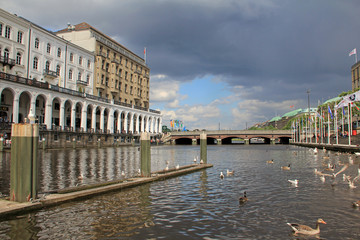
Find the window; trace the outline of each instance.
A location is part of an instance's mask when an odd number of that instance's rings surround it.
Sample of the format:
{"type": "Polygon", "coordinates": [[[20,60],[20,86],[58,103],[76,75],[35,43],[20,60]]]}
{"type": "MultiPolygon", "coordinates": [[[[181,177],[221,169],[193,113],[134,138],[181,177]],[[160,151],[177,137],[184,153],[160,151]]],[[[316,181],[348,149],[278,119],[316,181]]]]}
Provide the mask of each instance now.
{"type": "Polygon", "coordinates": [[[106,76],[105,85],[108,86],[109,80],[108,76],[107,78],[106,76]]]}
{"type": "Polygon", "coordinates": [[[70,53],[70,62],[73,62],[73,53],[70,53]]]}
{"type": "Polygon", "coordinates": [[[1,22],[0,24],[0,36],[2,36],[2,28],[3,24],[1,22]]]}
{"type": "Polygon", "coordinates": [[[80,71],[78,74],[78,81],[81,81],[82,79],[82,75],[80,71]]]}
{"type": "Polygon", "coordinates": [[[5,59],[9,59],[9,50],[6,48],[4,51],[4,57],[5,59]]]}
{"type": "Polygon", "coordinates": [[[80,55],[79,60],[79,65],[82,65],[82,57],[80,55]]]}
{"type": "Polygon", "coordinates": [[[86,83],[89,83],[90,81],[90,75],[88,74],[86,79],[86,83]]]}
{"type": "Polygon", "coordinates": [[[17,40],[18,43],[22,43],[23,34],[20,30],[18,33],[17,40]]]}
{"type": "Polygon", "coordinates": [[[91,66],[91,62],[92,61],[88,60],[87,65],[88,68],[92,67],[91,66]]]}
{"type": "Polygon", "coordinates": [[[45,67],[46,72],[48,72],[50,68],[50,63],[51,62],[47,61],[46,60],[45,67]]]}
{"type": "Polygon", "coordinates": [[[107,52],[107,56],[108,58],[110,54],[110,50],[108,48],[107,52]]]}
{"type": "Polygon", "coordinates": [[[36,57],[34,57],[33,62],[33,69],[38,69],[38,58],[36,57]]]}
{"type": "Polygon", "coordinates": [[[20,53],[18,51],[16,58],[16,63],[17,65],[21,65],[21,57],[22,57],[20,53]]]}
{"type": "Polygon", "coordinates": [[[39,49],[39,40],[37,37],[35,40],[35,48],[38,49],[39,49]]]}
{"type": "Polygon", "coordinates": [[[51,46],[49,42],[47,45],[47,51],[46,49],[47,53],[49,53],[51,52],[51,46]]]}
{"type": "Polygon", "coordinates": [[[5,38],[9,38],[10,40],[11,28],[10,26],[6,26],[5,31],[5,38]]]}
{"type": "Polygon", "coordinates": [[[61,71],[60,65],[57,65],[56,70],[57,77],[58,76],[60,76],[60,69],[61,71]]]}
{"type": "Polygon", "coordinates": [[[72,77],[73,73],[71,69],[69,71],[69,80],[72,80],[72,77]]]}
{"type": "Polygon", "coordinates": [[[57,53],[57,57],[59,57],[60,59],[61,55],[61,51],[62,53],[61,48],[58,48],[57,53]]]}

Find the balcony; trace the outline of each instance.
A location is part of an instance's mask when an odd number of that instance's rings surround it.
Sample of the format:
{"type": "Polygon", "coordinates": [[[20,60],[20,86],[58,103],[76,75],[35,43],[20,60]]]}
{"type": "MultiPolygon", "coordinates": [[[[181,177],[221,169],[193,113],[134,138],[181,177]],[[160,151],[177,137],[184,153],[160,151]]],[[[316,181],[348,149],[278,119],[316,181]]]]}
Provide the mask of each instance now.
{"type": "Polygon", "coordinates": [[[75,82],[79,85],[88,86],[88,82],[86,81],[78,80],[75,82]]]}
{"type": "Polygon", "coordinates": [[[53,79],[58,77],[58,75],[56,71],[53,71],[48,69],[44,69],[43,74],[45,77],[48,77],[53,79]]]}
{"type": "Polygon", "coordinates": [[[14,59],[10,59],[10,58],[4,56],[0,56],[0,63],[2,63],[5,67],[5,65],[9,65],[10,66],[10,70],[14,65],[15,67],[15,63],[16,63],[14,59]]]}

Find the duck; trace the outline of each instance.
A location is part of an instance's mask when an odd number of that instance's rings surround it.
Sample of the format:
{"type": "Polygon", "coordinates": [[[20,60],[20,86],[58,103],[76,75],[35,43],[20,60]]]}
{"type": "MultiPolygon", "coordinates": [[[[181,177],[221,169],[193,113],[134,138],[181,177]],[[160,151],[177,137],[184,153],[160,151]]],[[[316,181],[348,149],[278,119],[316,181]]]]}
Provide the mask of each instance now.
{"type": "Polygon", "coordinates": [[[224,176],[223,172],[220,172],[220,178],[223,179],[224,177],[224,176]]]}
{"type": "Polygon", "coordinates": [[[269,164],[273,164],[274,163],[273,159],[269,160],[266,162],[269,164]]]}
{"type": "Polygon", "coordinates": [[[300,181],[296,179],[294,180],[289,180],[287,181],[294,185],[297,186],[299,182],[300,181]]]}
{"type": "Polygon", "coordinates": [[[200,164],[203,164],[204,162],[202,158],[200,161],[200,164]]]}
{"type": "Polygon", "coordinates": [[[323,219],[319,218],[316,223],[316,228],[314,229],[308,226],[294,223],[287,223],[292,229],[293,230],[295,235],[299,234],[308,235],[315,235],[320,233],[320,223],[322,224],[326,224],[326,223],[323,219]]]}
{"type": "Polygon", "coordinates": [[[248,200],[246,193],[246,191],[244,191],[243,196],[239,198],[239,203],[242,204],[246,203],[248,200]]]}
{"type": "Polygon", "coordinates": [[[284,170],[290,170],[290,165],[292,164],[287,165],[289,166],[282,166],[281,169],[284,170]]]}
{"type": "Polygon", "coordinates": [[[227,176],[232,176],[234,173],[234,169],[233,171],[229,171],[227,168],[227,176]]]}
{"type": "Polygon", "coordinates": [[[176,170],[180,169],[179,168],[179,164],[176,165],[176,170]]]}
{"type": "Polygon", "coordinates": [[[193,161],[195,165],[197,161],[197,158],[195,156],[193,161]]]}
{"type": "Polygon", "coordinates": [[[358,208],[360,205],[360,200],[359,200],[357,201],[356,201],[352,203],[353,207],[358,208]]]}

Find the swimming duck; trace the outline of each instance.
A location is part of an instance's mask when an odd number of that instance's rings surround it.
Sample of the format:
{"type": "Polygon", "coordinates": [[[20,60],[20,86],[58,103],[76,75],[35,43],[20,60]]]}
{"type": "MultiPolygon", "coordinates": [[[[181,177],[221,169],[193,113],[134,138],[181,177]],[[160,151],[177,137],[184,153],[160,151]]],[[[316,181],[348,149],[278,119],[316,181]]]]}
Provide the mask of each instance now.
{"type": "Polygon", "coordinates": [[[282,166],[281,169],[284,170],[290,170],[290,164],[287,166],[282,166]]]}
{"type": "Polygon", "coordinates": [[[360,200],[356,201],[352,203],[353,207],[357,208],[358,207],[360,206],[360,200]]]}
{"type": "Polygon", "coordinates": [[[224,177],[224,176],[223,172],[220,172],[220,178],[223,179],[224,177]]]}
{"type": "Polygon", "coordinates": [[[295,235],[297,234],[312,235],[319,234],[320,232],[320,223],[325,224],[326,224],[326,222],[320,218],[319,218],[316,223],[316,228],[314,229],[308,226],[304,225],[302,225],[294,223],[287,223],[292,229],[293,230],[295,235]]]}
{"type": "Polygon", "coordinates": [[[246,191],[244,191],[243,196],[239,198],[239,203],[242,204],[246,203],[248,200],[246,193],[246,191]]]}
{"type": "Polygon", "coordinates": [[[266,162],[269,164],[273,164],[274,163],[273,159],[269,160],[266,162]]]}
{"type": "Polygon", "coordinates": [[[294,185],[297,186],[299,181],[300,180],[294,179],[296,180],[289,180],[287,181],[294,185]]]}
{"type": "Polygon", "coordinates": [[[227,176],[232,176],[234,173],[234,169],[233,171],[229,171],[227,168],[227,176]]]}

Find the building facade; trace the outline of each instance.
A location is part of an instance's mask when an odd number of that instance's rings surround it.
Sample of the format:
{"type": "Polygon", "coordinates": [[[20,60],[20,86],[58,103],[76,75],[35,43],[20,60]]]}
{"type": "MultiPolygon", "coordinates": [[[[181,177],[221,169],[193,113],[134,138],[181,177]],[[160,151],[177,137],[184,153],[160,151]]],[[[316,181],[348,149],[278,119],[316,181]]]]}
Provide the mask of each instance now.
{"type": "Polygon", "coordinates": [[[360,61],[356,63],[351,67],[352,84],[352,91],[356,91],[354,90],[360,88],[360,77],[359,73],[360,65],[360,61]]]}
{"type": "Polygon", "coordinates": [[[27,20],[0,9],[0,128],[6,124],[25,122],[27,118],[34,117],[40,125],[42,130],[57,131],[66,131],[86,133],[121,134],[138,134],[142,132],[161,133],[161,112],[149,109],[149,68],[145,65],[143,60],[129,51],[121,55],[108,47],[103,41],[93,39],[96,51],[77,45],[77,41],[71,42],[62,36],[58,36],[27,20]],[[120,69],[121,64],[127,65],[120,69]],[[97,95],[93,95],[95,88],[97,95]]]}
{"type": "Polygon", "coordinates": [[[61,37],[81,46],[95,54],[95,60],[94,95],[113,100],[116,102],[132,105],[146,109],[149,108],[149,78],[150,70],[144,60],[123,46],[101,32],[86,23],[81,23],[76,25],[69,24],[67,28],[59,31],[56,34],[61,37]]]}

